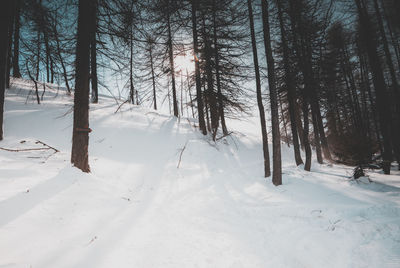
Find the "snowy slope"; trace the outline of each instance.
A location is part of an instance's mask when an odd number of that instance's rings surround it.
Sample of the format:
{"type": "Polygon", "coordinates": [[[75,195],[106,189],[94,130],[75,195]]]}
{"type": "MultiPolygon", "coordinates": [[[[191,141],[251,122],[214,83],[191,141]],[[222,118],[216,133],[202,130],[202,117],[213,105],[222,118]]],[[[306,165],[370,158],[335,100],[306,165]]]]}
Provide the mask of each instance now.
{"type": "Polygon", "coordinates": [[[35,104],[25,85],[15,83],[16,87],[7,92],[5,108],[5,140],[0,143],[2,148],[44,148],[38,140],[60,150],[39,150],[16,152],[0,150],[0,267],[30,267],[34,268],[75,267],[321,267],[400,267],[400,174],[397,170],[392,177],[369,171],[372,183],[355,183],[347,178],[351,171],[350,167],[313,164],[311,174],[295,167],[291,150],[283,145],[283,186],[276,187],[267,179],[262,177],[262,158],[259,130],[256,119],[248,122],[234,122],[236,134],[215,144],[198,133],[187,119],[177,120],[170,116],[140,107],[124,105],[119,113],[114,113],[118,106],[113,99],[102,97],[99,104],[91,105],[90,118],[91,133],[89,153],[92,172],[86,175],[69,164],[72,129],[72,98],[63,91],[48,90],[41,105],[35,104]]]}

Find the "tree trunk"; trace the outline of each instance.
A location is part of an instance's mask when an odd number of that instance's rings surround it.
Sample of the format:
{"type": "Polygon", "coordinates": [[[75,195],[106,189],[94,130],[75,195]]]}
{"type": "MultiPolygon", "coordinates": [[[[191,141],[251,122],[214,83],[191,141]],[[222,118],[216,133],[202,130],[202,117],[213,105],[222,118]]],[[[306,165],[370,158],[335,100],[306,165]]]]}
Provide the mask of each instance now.
{"type": "Polygon", "coordinates": [[[153,93],[153,101],[154,109],[157,110],[157,103],[156,90],[155,75],[153,61],[153,53],[152,48],[153,50],[153,44],[151,43],[150,42],[149,47],[150,64],[151,70],[152,83],[153,93]]]}
{"type": "Polygon", "coordinates": [[[3,0],[1,5],[0,16],[4,21],[0,25],[0,84],[0,140],[3,140],[3,122],[4,104],[4,100],[6,81],[6,73],[8,53],[8,43],[9,19],[13,2],[13,0],[3,0]]]}
{"type": "Polygon", "coordinates": [[[61,50],[58,37],[57,38],[57,34],[56,34],[57,52],[63,72],[63,76],[66,87],[69,94],[71,93],[71,90],[69,84],[67,72],[66,67],[64,62],[63,57],[61,54],[61,50]]]}
{"type": "Polygon", "coordinates": [[[191,3],[192,22],[193,40],[194,53],[195,69],[196,94],[197,106],[198,113],[199,127],[200,131],[206,136],[207,132],[204,115],[204,106],[201,88],[200,68],[199,61],[198,41],[197,26],[197,20],[196,16],[198,1],[196,0],[192,0],[191,3]]]}
{"type": "Polygon", "coordinates": [[[261,0],[262,6],[263,30],[264,39],[265,53],[267,59],[268,71],[268,79],[270,94],[271,112],[272,128],[273,150],[273,171],[272,180],[273,184],[277,186],[282,184],[281,155],[280,133],[279,124],[279,116],[276,85],[274,59],[272,53],[269,19],[268,0],[261,0]]]}
{"type": "Polygon", "coordinates": [[[14,24],[14,36],[13,59],[13,77],[18,78],[22,77],[21,76],[19,65],[19,50],[20,30],[20,16],[21,0],[15,0],[15,8],[16,6],[15,14],[14,19],[15,17],[14,24]]]}
{"type": "Polygon", "coordinates": [[[89,88],[90,56],[90,36],[91,26],[94,20],[96,20],[91,11],[91,0],[79,0],[78,31],[77,37],[76,60],[76,77],[74,103],[74,112],[73,133],[71,157],[71,163],[84,172],[90,172],[90,169],[88,160],[89,126],[89,88]]]}
{"type": "Polygon", "coordinates": [[[129,95],[130,101],[133,105],[134,103],[134,92],[133,75],[133,36],[132,29],[131,27],[130,36],[130,44],[129,42],[130,50],[130,54],[129,73],[130,91],[130,97],[129,95]]]}
{"type": "Polygon", "coordinates": [[[193,99],[192,96],[190,83],[188,70],[186,69],[187,82],[188,90],[190,100],[190,104],[192,105],[190,105],[192,113],[192,117],[195,118],[195,115],[193,105],[194,107],[193,103],[193,99]]]}
{"type": "Polygon", "coordinates": [[[280,110],[281,118],[283,124],[283,128],[284,128],[286,142],[288,147],[290,148],[289,135],[288,136],[287,126],[287,122],[285,118],[283,106],[282,102],[282,98],[281,94],[278,94],[278,101],[280,110]]]}
{"type": "Polygon", "coordinates": [[[213,16],[214,46],[215,67],[216,77],[217,91],[219,116],[221,120],[221,126],[223,133],[223,135],[228,135],[228,131],[226,125],[224,111],[224,107],[222,91],[221,86],[219,58],[219,50],[217,38],[217,34],[216,13],[216,0],[213,0],[213,16]]]}
{"type": "Polygon", "coordinates": [[[179,113],[177,100],[176,89],[175,75],[174,58],[174,56],[173,43],[171,30],[170,15],[168,10],[167,26],[168,32],[168,47],[169,57],[170,69],[172,86],[173,108],[174,115],[175,117],[179,117],[179,113]]]}
{"type": "Polygon", "coordinates": [[[96,42],[97,22],[97,0],[91,0],[92,6],[92,16],[96,19],[92,21],[92,26],[90,34],[90,58],[91,56],[90,64],[90,68],[91,72],[90,75],[91,81],[92,93],[91,100],[92,98],[92,103],[98,103],[98,86],[97,65],[97,51],[96,42]]]}
{"type": "Polygon", "coordinates": [[[308,119],[309,113],[309,109],[307,100],[304,97],[302,106],[303,108],[303,118],[304,128],[303,133],[304,137],[303,138],[304,142],[304,146],[305,150],[306,158],[304,169],[305,170],[310,172],[311,166],[312,153],[309,141],[309,117],[308,119]]]}
{"type": "Polygon", "coordinates": [[[269,151],[268,144],[268,136],[266,127],[265,112],[262,98],[260,73],[259,68],[257,47],[256,43],[254,25],[252,6],[251,0],[247,0],[249,16],[251,37],[252,42],[253,58],[255,72],[256,82],[256,89],[258,108],[260,116],[261,129],[262,137],[263,153],[264,161],[264,176],[268,178],[271,174],[270,165],[269,151]]]}
{"type": "Polygon", "coordinates": [[[46,82],[49,83],[50,81],[50,50],[48,36],[46,31],[43,31],[44,41],[45,46],[46,62],[46,82]]]}
{"type": "Polygon", "coordinates": [[[290,65],[289,56],[289,50],[287,42],[286,36],[285,26],[283,20],[282,5],[280,1],[277,1],[279,21],[280,24],[281,38],[283,50],[283,57],[285,73],[285,81],[287,89],[287,95],[290,120],[290,124],[291,128],[294,151],[296,165],[298,166],[303,163],[300,152],[300,147],[298,137],[298,132],[297,128],[295,111],[296,107],[295,98],[295,85],[292,70],[290,65]]]}
{"type": "Polygon", "coordinates": [[[209,116],[211,124],[211,132],[213,140],[215,141],[218,128],[218,117],[217,104],[216,95],[214,91],[214,86],[212,70],[211,57],[211,47],[210,42],[206,37],[205,40],[205,59],[206,69],[207,91],[207,102],[209,109],[210,113],[209,116]]]}
{"type": "Polygon", "coordinates": [[[51,77],[50,81],[53,85],[54,81],[54,65],[53,56],[50,56],[50,69],[51,77]]]}
{"type": "Polygon", "coordinates": [[[385,52],[386,62],[389,69],[395,100],[394,99],[396,113],[393,115],[392,126],[393,124],[392,131],[392,144],[396,159],[400,164],[400,90],[398,82],[396,75],[395,68],[393,63],[386,36],[383,23],[382,18],[377,0],[374,0],[374,5],[380,33],[382,38],[384,51],[385,52]]]}
{"type": "Polygon", "coordinates": [[[392,145],[391,128],[390,124],[391,120],[391,116],[389,107],[391,102],[387,95],[387,91],[382,68],[377,50],[377,43],[374,35],[372,34],[371,29],[373,29],[366,7],[362,5],[361,0],[355,0],[361,24],[362,36],[367,47],[367,52],[370,66],[373,76],[373,82],[376,94],[376,101],[378,110],[379,122],[381,127],[381,131],[383,139],[383,169],[385,174],[390,174],[390,168],[392,160],[392,145]]]}
{"type": "Polygon", "coordinates": [[[13,1],[11,8],[10,7],[11,15],[10,13],[9,18],[8,43],[7,61],[6,72],[6,88],[10,88],[10,73],[12,62],[12,56],[11,49],[12,51],[13,33],[14,24],[15,8],[15,4],[13,1]]]}
{"type": "Polygon", "coordinates": [[[40,42],[40,32],[38,29],[37,36],[37,50],[36,54],[37,52],[36,58],[37,56],[36,69],[36,81],[39,81],[40,67],[40,47],[41,49],[40,42]]]}
{"type": "Polygon", "coordinates": [[[317,157],[317,161],[319,164],[323,164],[323,160],[322,156],[320,138],[318,128],[318,122],[317,124],[316,114],[312,112],[312,119],[314,138],[315,148],[317,157]]]}

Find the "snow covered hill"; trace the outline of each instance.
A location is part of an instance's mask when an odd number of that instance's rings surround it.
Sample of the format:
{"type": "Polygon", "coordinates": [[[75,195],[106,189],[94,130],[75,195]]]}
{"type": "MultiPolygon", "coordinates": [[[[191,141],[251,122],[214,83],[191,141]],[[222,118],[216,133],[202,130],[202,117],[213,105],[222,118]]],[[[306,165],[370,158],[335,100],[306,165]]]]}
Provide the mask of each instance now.
{"type": "Polygon", "coordinates": [[[15,82],[15,87],[7,91],[5,109],[5,140],[0,143],[0,156],[0,267],[52,268],[71,267],[351,267],[400,267],[400,173],[394,170],[391,176],[369,171],[371,183],[349,181],[350,167],[313,164],[311,174],[295,166],[291,150],[283,144],[283,186],[276,187],[267,179],[263,178],[262,153],[258,124],[251,122],[233,122],[236,134],[214,143],[197,132],[190,120],[176,118],[152,110],[126,104],[116,113],[118,106],[112,98],[101,97],[98,105],[91,105],[90,117],[91,127],[89,156],[92,173],[86,174],[69,165],[72,130],[72,98],[56,87],[47,90],[41,105],[37,105],[28,93],[30,89],[15,82]]]}

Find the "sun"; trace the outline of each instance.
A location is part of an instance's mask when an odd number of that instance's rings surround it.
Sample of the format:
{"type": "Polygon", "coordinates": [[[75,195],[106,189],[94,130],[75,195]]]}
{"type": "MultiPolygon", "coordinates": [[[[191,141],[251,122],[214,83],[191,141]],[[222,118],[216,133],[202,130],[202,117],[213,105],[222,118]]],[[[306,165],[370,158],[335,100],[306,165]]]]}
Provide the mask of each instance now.
{"type": "Polygon", "coordinates": [[[185,54],[181,54],[175,57],[175,65],[176,71],[186,73],[186,72],[191,73],[193,73],[195,69],[195,66],[193,56],[191,53],[187,53],[185,54]]]}

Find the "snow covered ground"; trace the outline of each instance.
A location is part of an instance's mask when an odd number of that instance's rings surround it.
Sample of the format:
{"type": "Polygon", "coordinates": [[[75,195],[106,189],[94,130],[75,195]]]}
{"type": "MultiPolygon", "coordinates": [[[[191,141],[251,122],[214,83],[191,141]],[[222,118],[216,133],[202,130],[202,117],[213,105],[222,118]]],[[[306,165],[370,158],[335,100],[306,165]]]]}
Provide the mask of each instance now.
{"type": "Polygon", "coordinates": [[[40,141],[59,150],[48,149],[15,152],[0,150],[0,267],[52,268],[71,267],[325,267],[400,267],[400,174],[387,176],[377,172],[368,172],[373,183],[349,181],[350,167],[313,164],[311,174],[295,166],[291,150],[283,144],[283,186],[274,187],[270,180],[263,178],[262,155],[257,119],[234,123],[235,134],[215,144],[198,133],[187,119],[176,120],[171,116],[136,106],[124,105],[119,113],[114,113],[118,106],[113,99],[101,96],[99,104],[91,105],[90,117],[91,127],[89,154],[92,172],[86,175],[69,164],[72,130],[72,98],[63,91],[48,90],[41,105],[37,105],[25,89],[16,84],[14,88],[7,91],[5,109],[5,139],[0,146],[7,149],[46,148],[40,141]]]}

